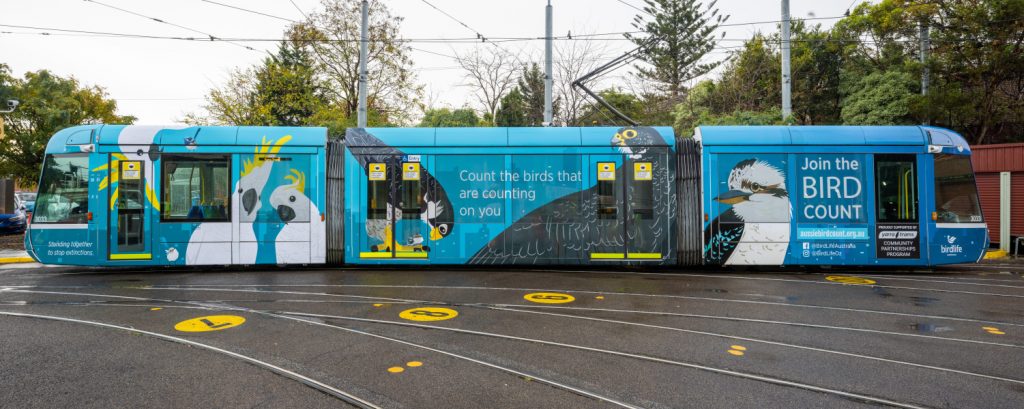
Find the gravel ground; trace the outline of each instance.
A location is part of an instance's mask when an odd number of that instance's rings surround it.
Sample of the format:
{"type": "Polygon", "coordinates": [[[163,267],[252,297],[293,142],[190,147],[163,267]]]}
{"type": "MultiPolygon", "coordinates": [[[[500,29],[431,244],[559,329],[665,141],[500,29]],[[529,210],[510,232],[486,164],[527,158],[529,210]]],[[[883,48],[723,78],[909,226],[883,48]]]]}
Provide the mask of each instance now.
{"type": "Polygon", "coordinates": [[[4,235],[0,235],[0,249],[9,250],[24,250],[23,234],[6,234],[4,235]]]}

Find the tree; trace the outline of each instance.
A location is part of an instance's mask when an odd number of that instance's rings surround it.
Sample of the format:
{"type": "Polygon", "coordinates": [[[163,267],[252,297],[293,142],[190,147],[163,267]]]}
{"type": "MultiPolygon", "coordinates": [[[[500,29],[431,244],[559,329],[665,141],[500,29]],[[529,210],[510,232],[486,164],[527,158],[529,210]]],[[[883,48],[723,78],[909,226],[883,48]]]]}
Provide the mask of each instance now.
{"type": "MultiPolygon", "coordinates": [[[[293,26],[288,34],[288,40],[299,44],[313,57],[316,74],[325,83],[331,103],[339,108],[344,117],[356,117],[358,108],[359,53],[360,43],[361,2],[357,0],[322,0],[324,11],[310,14],[308,20],[293,26]]],[[[369,36],[367,65],[368,77],[368,109],[379,111],[375,125],[392,124],[402,124],[411,122],[413,112],[419,112],[423,88],[416,81],[409,47],[399,41],[402,17],[393,16],[383,1],[371,1],[369,11],[369,36]]]]}
{"type": "Polygon", "coordinates": [[[914,99],[918,97],[915,89],[917,85],[913,77],[909,74],[901,72],[891,71],[883,73],[873,73],[857,81],[843,101],[842,116],[843,123],[849,125],[875,125],[912,124],[911,109],[914,99]]]}
{"type": "MultiPolygon", "coordinates": [[[[643,119],[645,111],[645,106],[643,102],[640,98],[633,94],[625,92],[618,88],[611,88],[598,92],[598,93],[605,101],[627,116],[643,123],[643,119]]],[[[581,125],[588,126],[595,126],[602,125],[607,126],[622,125],[621,121],[609,110],[600,104],[592,103],[584,108],[580,116],[581,125]]]]}
{"type": "Polygon", "coordinates": [[[436,109],[427,109],[418,127],[474,127],[479,125],[480,121],[473,109],[465,108],[451,110],[447,108],[440,108],[436,109]]]}
{"type": "MultiPolygon", "coordinates": [[[[522,95],[525,108],[525,126],[543,126],[544,119],[545,91],[545,81],[544,74],[536,63],[532,63],[529,67],[523,66],[521,74],[517,86],[522,95]]],[[[559,110],[561,102],[559,98],[555,98],[552,103],[554,113],[559,110]]]]}
{"type": "Polygon", "coordinates": [[[456,54],[456,60],[465,72],[465,85],[473,90],[473,96],[489,120],[487,125],[493,125],[502,99],[516,86],[516,57],[502,50],[503,49],[487,48],[485,52],[475,47],[471,52],[463,54],[456,54]]]}
{"type": "Polygon", "coordinates": [[[325,109],[329,104],[325,94],[325,89],[313,71],[313,62],[307,50],[288,42],[282,42],[276,55],[265,58],[263,66],[255,70],[255,103],[259,105],[269,121],[268,125],[298,126],[311,124],[309,120],[319,111],[325,109]]]}
{"type": "Polygon", "coordinates": [[[23,79],[13,77],[6,65],[0,64],[0,88],[6,89],[7,98],[18,99],[21,103],[14,112],[4,114],[6,138],[0,145],[0,175],[9,175],[22,185],[32,185],[37,183],[46,145],[52,135],[63,128],[85,124],[132,124],[136,118],[132,116],[118,115],[116,101],[109,99],[103,88],[96,86],[84,86],[75,79],[57,76],[45,70],[26,73],[23,79]]]}
{"type": "MultiPolygon", "coordinates": [[[[576,91],[572,86],[572,82],[595,69],[600,61],[599,56],[605,48],[592,41],[568,41],[557,43],[555,49],[555,58],[553,62],[553,92],[561,102],[561,109],[556,111],[556,122],[571,126],[581,126],[580,118],[589,101],[584,93],[576,91]]],[[[590,85],[595,87],[600,86],[596,79],[590,85]]]]}
{"type": "Polygon", "coordinates": [[[674,101],[679,101],[685,89],[685,83],[692,79],[706,74],[718,66],[719,62],[701,63],[701,59],[715,47],[714,31],[729,18],[719,14],[714,0],[706,6],[696,0],[645,0],[644,10],[647,16],[640,14],[634,18],[632,26],[648,35],[642,38],[627,33],[626,37],[642,49],[639,58],[650,66],[636,66],[639,77],[646,80],[651,80],[661,84],[674,101]]]}
{"type": "Polygon", "coordinates": [[[500,102],[500,106],[497,111],[494,118],[494,122],[496,126],[507,127],[514,127],[525,126],[528,124],[527,119],[527,108],[525,100],[522,93],[518,87],[516,87],[502,98],[500,102]]]}

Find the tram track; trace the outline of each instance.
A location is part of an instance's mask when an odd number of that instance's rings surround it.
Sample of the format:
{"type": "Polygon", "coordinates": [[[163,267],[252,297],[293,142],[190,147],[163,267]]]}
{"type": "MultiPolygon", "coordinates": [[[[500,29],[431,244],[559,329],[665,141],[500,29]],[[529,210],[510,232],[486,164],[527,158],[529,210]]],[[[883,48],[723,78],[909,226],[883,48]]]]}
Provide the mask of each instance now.
{"type": "MultiPolygon", "coordinates": [[[[926,314],[903,313],[899,312],[845,307],[838,307],[807,304],[800,304],[765,301],[689,296],[669,294],[653,294],[629,292],[546,288],[489,287],[473,286],[433,286],[411,285],[358,285],[336,284],[274,284],[268,285],[236,284],[211,285],[179,285],[173,286],[155,285],[148,288],[161,289],[172,289],[187,290],[197,288],[217,289],[218,287],[227,288],[259,288],[290,287],[299,288],[303,287],[346,288],[377,288],[483,290],[530,292],[552,292],[616,296],[629,296],[655,298],[680,299],[685,300],[767,305],[779,307],[814,309],[898,316],[914,318],[937,319],[1009,326],[1024,327],[1024,323],[1016,323],[1004,321],[926,314]]],[[[331,293],[316,293],[330,296],[331,293]]]]}
{"type": "MultiPolygon", "coordinates": [[[[581,396],[601,401],[621,407],[631,409],[639,409],[640,407],[626,403],[614,398],[552,380],[542,376],[517,370],[452,352],[443,350],[420,344],[359,330],[322,323],[310,319],[279,314],[269,311],[248,308],[216,302],[175,300],[89,293],[65,292],[40,292],[28,290],[12,289],[0,289],[0,293],[6,291],[14,293],[38,293],[56,295],[77,295],[132,299],[138,301],[150,301],[163,303],[186,304],[193,308],[203,308],[211,310],[227,310],[251,313],[279,319],[297,321],[310,325],[324,326],[357,334],[385,340],[434,352],[480,365],[522,378],[528,379],[561,390],[581,396]]],[[[161,304],[152,306],[165,307],[161,304]]],[[[6,313],[0,310],[0,315],[6,313]]]]}
{"type": "MultiPolygon", "coordinates": [[[[274,318],[298,321],[306,324],[326,327],[398,343],[439,353],[468,361],[532,380],[587,397],[596,399],[625,408],[639,408],[639,407],[549,379],[473,358],[409,341],[356,329],[331,324],[313,319],[333,319],[441,330],[446,330],[468,334],[513,340],[572,349],[694,369],[718,374],[836,396],[854,401],[900,408],[926,408],[924,406],[824,387],[763,375],[720,368],[645,355],[565,343],[479,331],[448,328],[426,325],[351,317],[283,311],[268,311],[230,305],[211,305],[200,307],[211,309],[222,309],[257,314],[274,318]]],[[[0,315],[31,315],[41,318],[49,318],[57,320],[80,321],[116,328],[131,328],[64,317],[48,316],[0,311],[0,315]]],[[[201,301],[189,301],[153,299],[153,301],[192,304],[201,304],[201,301]]],[[[97,296],[110,296],[101,294],[87,294],[97,296]]]]}
{"type": "Polygon", "coordinates": [[[366,400],[317,380],[256,358],[207,344],[169,335],[129,327],[106,323],[59,316],[14,312],[0,311],[0,315],[12,317],[17,317],[65,322],[121,331],[145,336],[165,341],[197,348],[223,355],[239,360],[269,371],[285,378],[295,381],[336,398],[344,402],[357,407],[367,409],[381,409],[381,407],[366,400]]]}
{"type": "MultiPolygon", "coordinates": [[[[557,313],[523,310],[517,305],[511,305],[512,308],[499,305],[491,305],[476,303],[454,303],[425,300],[403,299],[409,303],[481,308],[500,311],[546,315],[572,319],[578,319],[622,325],[639,326],[653,329],[688,333],[734,340],[752,342],[775,346],[842,356],[855,359],[862,359],[889,364],[898,365],[1010,383],[1024,386],[1024,381],[995,375],[984,374],[962,370],[868,355],[788,343],[757,338],[649,324],[557,313]]],[[[243,307],[232,305],[216,304],[208,307],[230,309],[254,313],[275,315],[317,315],[304,312],[286,311],[273,311],[243,307]]],[[[332,316],[339,319],[348,319],[355,321],[390,323],[402,325],[407,323],[356,317],[332,316]]],[[[89,295],[120,298],[125,297],[140,300],[148,300],[143,297],[136,297],[70,292],[56,292],[60,294],[89,295]]],[[[206,305],[201,301],[191,301],[156,299],[147,299],[155,301],[206,305]]],[[[1019,348],[1023,346],[1011,344],[1001,344],[992,343],[986,345],[1019,348]]],[[[305,295],[320,296],[324,295],[343,296],[343,295],[323,293],[302,293],[305,295]]],[[[172,290],[194,290],[195,288],[182,289],[176,288],[160,288],[172,290]]],[[[444,327],[428,326],[440,330],[450,329],[444,327]]],[[[251,292],[268,292],[259,290],[244,290],[251,292]]],[[[555,342],[536,339],[540,343],[555,342]]],[[[14,292],[34,292],[29,291],[10,290],[14,292]]],[[[301,293],[290,290],[289,294],[301,293]]],[[[951,340],[947,338],[936,337],[942,340],[951,340]]],[[[472,332],[474,330],[458,330],[472,332]]],[[[397,299],[393,297],[386,297],[390,299],[397,299]]]]}

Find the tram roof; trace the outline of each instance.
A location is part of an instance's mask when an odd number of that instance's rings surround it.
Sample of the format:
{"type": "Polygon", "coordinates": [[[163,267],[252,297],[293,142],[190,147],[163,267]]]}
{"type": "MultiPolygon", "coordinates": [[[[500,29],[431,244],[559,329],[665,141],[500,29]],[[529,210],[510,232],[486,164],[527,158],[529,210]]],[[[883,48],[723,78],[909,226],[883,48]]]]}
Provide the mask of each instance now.
{"type": "Polygon", "coordinates": [[[317,127],[267,127],[245,126],[147,126],[125,125],[83,125],[60,130],[51,137],[46,149],[47,153],[75,152],[83,146],[98,144],[103,145],[183,145],[192,144],[212,146],[257,146],[286,135],[291,136],[288,146],[307,146],[320,147],[325,146],[327,138],[327,128],[317,127]]]}
{"type": "Polygon", "coordinates": [[[748,145],[752,146],[775,145],[843,145],[847,146],[892,145],[936,145],[950,147],[961,147],[965,150],[970,150],[967,142],[955,132],[944,128],[920,126],[700,126],[698,130],[702,144],[706,146],[725,145],[748,145]]]}
{"type": "MultiPolygon", "coordinates": [[[[612,137],[623,127],[487,127],[477,128],[463,127],[461,128],[366,128],[367,132],[391,146],[442,147],[514,147],[518,146],[583,147],[608,147],[612,137]]],[[[671,146],[674,142],[674,133],[672,127],[652,127],[661,136],[661,140],[652,141],[648,146],[671,146]]],[[[345,145],[355,147],[360,146],[348,140],[345,145]]]]}

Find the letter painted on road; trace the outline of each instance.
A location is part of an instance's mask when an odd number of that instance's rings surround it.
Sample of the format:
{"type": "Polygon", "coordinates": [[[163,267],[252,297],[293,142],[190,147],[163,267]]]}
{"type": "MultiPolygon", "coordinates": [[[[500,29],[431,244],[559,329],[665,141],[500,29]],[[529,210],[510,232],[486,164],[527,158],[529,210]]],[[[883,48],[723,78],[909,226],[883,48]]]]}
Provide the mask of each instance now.
{"type": "Polygon", "coordinates": [[[189,319],[176,324],[174,328],[179,331],[186,332],[203,332],[223,330],[241,325],[246,321],[244,317],[231,315],[215,315],[213,316],[206,316],[189,319]]]}
{"type": "Polygon", "coordinates": [[[447,320],[455,317],[458,315],[458,311],[452,309],[439,307],[418,307],[403,311],[399,314],[400,318],[413,321],[438,321],[447,320]]]}

